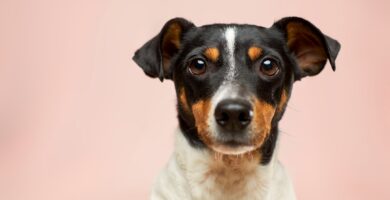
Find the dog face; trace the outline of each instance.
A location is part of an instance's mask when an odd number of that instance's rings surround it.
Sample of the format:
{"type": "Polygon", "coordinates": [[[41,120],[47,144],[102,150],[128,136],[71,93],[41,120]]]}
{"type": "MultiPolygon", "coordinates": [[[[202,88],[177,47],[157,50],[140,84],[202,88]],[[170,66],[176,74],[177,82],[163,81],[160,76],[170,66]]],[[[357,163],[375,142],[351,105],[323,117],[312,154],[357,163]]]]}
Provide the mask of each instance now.
{"type": "Polygon", "coordinates": [[[167,22],[160,33],[149,41],[135,53],[133,59],[144,71],[148,76],[174,80],[178,102],[178,117],[181,129],[190,143],[195,147],[204,147],[223,154],[241,154],[260,149],[266,158],[266,154],[272,154],[277,135],[277,123],[281,119],[291,92],[293,82],[304,77],[318,74],[329,60],[333,69],[335,69],[335,59],[340,48],[339,43],[324,34],[307,20],[290,16],[274,23],[272,27],[267,28],[251,25],[227,24],[215,24],[197,27],[187,20],[180,18],[176,18],[167,22]]]}

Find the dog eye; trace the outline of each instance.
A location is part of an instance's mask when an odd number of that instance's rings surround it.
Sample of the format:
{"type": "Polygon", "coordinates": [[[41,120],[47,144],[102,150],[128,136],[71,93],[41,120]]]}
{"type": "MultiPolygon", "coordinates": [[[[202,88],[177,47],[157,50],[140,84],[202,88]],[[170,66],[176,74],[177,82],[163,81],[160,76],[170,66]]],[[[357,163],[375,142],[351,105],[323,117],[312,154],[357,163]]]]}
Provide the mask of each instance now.
{"type": "Polygon", "coordinates": [[[206,62],[202,59],[199,58],[195,59],[190,62],[189,69],[190,72],[195,75],[200,75],[206,72],[206,62]]]}
{"type": "Polygon", "coordinates": [[[275,61],[271,59],[266,59],[262,61],[260,67],[260,72],[265,75],[268,76],[275,76],[279,71],[280,70],[278,65],[277,65],[276,61],[275,61]]]}

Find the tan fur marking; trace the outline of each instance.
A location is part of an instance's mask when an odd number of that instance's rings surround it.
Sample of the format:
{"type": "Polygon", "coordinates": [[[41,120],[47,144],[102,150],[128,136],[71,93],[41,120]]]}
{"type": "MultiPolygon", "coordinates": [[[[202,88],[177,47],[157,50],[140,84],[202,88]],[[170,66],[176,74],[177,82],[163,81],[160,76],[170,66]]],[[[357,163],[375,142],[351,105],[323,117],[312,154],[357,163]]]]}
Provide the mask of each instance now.
{"type": "MultiPolygon", "coordinates": [[[[170,49],[174,48],[179,49],[180,45],[180,38],[182,30],[180,25],[176,23],[174,23],[170,25],[165,34],[162,42],[163,48],[167,48],[170,49]]],[[[169,66],[170,59],[171,55],[165,51],[161,52],[163,53],[162,58],[163,56],[163,64],[164,70],[168,70],[167,69],[169,66]]]]}
{"type": "Polygon", "coordinates": [[[219,58],[219,54],[220,54],[218,49],[216,48],[207,48],[204,52],[204,54],[207,58],[213,62],[217,62],[219,58]]]}
{"type": "Polygon", "coordinates": [[[224,154],[214,151],[214,157],[215,162],[212,163],[217,164],[223,164],[224,166],[226,165],[232,168],[238,168],[244,165],[242,163],[255,161],[256,162],[260,160],[261,156],[259,152],[260,151],[255,150],[253,151],[247,152],[243,154],[236,155],[232,155],[224,154]]]}
{"type": "Polygon", "coordinates": [[[277,112],[281,112],[286,106],[288,99],[287,91],[284,89],[283,88],[281,96],[280,101],[277,108],[277,112]]]}
{"type": "Polygon", "coordinates": [[[271,128],[271,123],[275,113],[276,109],[273,105],[270,104],[256,98],[255,97],[254,104],[254,115],[253,120],[252,131],[255,135],[256,134],[254,138],[252,143],[257,147],[261,146],[266,138],[270,132],[271,128]]]}
{"type": "MultiPolygon", "coordinates": [[[[232,199],[238,199],[242,198],[242,193],[247,187],[248,181],[247,179],[254,176],[258,167],[258,163],[260,162],[260,155],[259,151],[254,151],[239,155],[227,155],[216,152],[214,152],[214,157],[215,159],[208,163],[209,168],[200,184],[205,184],[206,181],[212,180],[217,185],[224,189],[222,191],[228,191],[233,193],[235,195],[230,197],[232,199]]],[[[211,191],[208,192],[220,192],[218,191],[211,191]]]]}
{"type": "Polygon", "coordinates": [[[259,58],[262,54],[262,49],[258,47],[253,47],[255,46],[249,48],[247,53],[248,53],[249,58],[253,61],[254,61],[259,58]]]}
{"type": "Polygon", "coordinates": [[[185,94],[185,90],[182,86],[182,88],[180,88],[179,93],[179,101],[183,108],[186,113],[190,113],[191,111],[189,105],[187,101],[186,92],[185,94]]]}
{"type": "Polygon", "coordinates": [[[167,42],[170,42],[175,45],[176,48],[179,48],[180,44],[180,40],[181,30],[182,32],[180,25],[176,23],[172,23],[174,24],[171,24],[166,32],[166,33],[163,39],[163,44],[167,42]]]}
{"type": "Polygon", "coordinates": [[[195,119],[196,127],[198,131],[200,137],[207,145],[211,145],[212,143],[210,136],[208,123],[208,114],[211,106],[211,102],[210,99],[206,99],[208,100],[201,100],[192,105],[192,111],[195,119]]]}
{"type": "Polygon", "coordinates": [[[300,23],[289,23],[287,26],[287,33],[288,39],[287,44],[290,49],[296,49],[296,56],[298,59],[298,63],[300,67],[304,70],[312,70],[309,68],[313,67],[313,64],[317,64],[326,61],[327,57],[325,50],[322,48],[321,41],[318,37],[313,34],[313,32],[300,23]],[[311,52],[309,56],[305,56],[309,50],[311,52]],[[296,42],[301,39],[301,42],[296,42]]]}

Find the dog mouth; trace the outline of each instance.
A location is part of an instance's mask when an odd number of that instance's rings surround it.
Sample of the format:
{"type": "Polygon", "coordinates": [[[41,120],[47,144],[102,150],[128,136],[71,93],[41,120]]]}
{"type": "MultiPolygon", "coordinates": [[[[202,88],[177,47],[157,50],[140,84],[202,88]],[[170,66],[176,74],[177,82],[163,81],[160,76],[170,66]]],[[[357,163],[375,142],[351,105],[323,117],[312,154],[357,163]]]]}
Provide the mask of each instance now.
{"type": "Polygon", "coordinates": [[[229,143],[230,144],[216,144],[211,146],[212,150],[222,154],[231,155],[235,155],[246,154],[244,153],[250,152],[256,149],[254,146],[250,145],[244,145],[236,143],[233,144],[233,145],[229,143]]]}
{"type": "Polygon", "coordinates": [[[253,145],[252,145],[248,142],[233,140],[228,140],[226,141],[219,141],[210,146],[213,151],[223,154],[230,155],[237,155],[244,154],[251,151],[255,150],[257,148],[253,145]]]}
{"type": "Polygon", "coordinates": [[[244,146],[249,146],[249,144],[247,143],[237,141],[233,140],[228,140],[230,141],[223,142],[223,145],[228,146],[232,148],[244,146]]]}

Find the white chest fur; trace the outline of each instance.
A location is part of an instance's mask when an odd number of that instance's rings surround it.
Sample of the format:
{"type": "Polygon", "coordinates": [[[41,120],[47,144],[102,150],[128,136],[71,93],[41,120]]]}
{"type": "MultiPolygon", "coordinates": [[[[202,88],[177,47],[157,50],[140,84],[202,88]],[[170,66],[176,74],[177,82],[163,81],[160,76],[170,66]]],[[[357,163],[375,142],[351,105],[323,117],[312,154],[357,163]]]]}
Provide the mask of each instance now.
{"type": "Polygon", "coordinates": [[[249,200],[295,200],[295,196],[292,185],[281,164],[274,157],[269,164],[264,166],[259,164],[258,159],[249,157],[233,159],[227,166],[225,159],[207,150],[196,149],[190,146],[180,131],[176,135],[176,141],[175,152],[171,158],[167,166],[159,176],[153,189],[151,197],[152,200],[249,200]]]}

